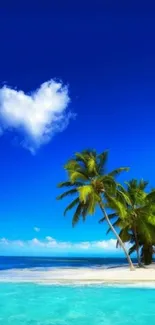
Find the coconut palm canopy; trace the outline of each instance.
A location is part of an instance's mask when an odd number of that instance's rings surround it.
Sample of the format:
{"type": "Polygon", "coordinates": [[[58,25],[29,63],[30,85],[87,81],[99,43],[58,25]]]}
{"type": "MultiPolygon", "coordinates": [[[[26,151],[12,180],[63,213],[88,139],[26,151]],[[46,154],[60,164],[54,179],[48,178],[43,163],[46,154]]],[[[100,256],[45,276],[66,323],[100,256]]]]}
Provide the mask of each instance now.
{"type": "MultiPolygon", "coordinates": [[[[119,192],[117,193],[117,197],[126,210],[125,218],[121,218],[117,210],[113,213],[109,214],[109,218],[110,220],[114,219],[113,227],[120,229],[119,235],[123,242],[129,242],[130,244],[129,255],[136,251],[137,255],[138,264],[141,265],[141,256],[145,259],[145,255],[151,250],[149,249],[144,249],[144,247],[148,247],[152,246],[155,242],[155,192],[154,190],[149,193],[145,192],[148,185],[148,182],[141,180],[132,179],[132,180],[125,183],[126,187],[121,187],[121,191],[125,193],[129,200],[122,200],[122,197],[119,197],[119,192]],[[139,253],[141,249],[141,254],[139,253]]],[[[99,222],[103,222],[106,218],[102,218],[99,222]]],[[[111,229],[109,227],[108,234],[111,229]]],[[[119,244],[117,241],[117,247],[119,244]]],[[[153,255],[153,248],[152,250],[151,249],[153,255]]]]}
{"type": "Polygon", "coordinates": [[[106,201],[111,201],[111,204],[119,210],[121,215],[124,213],[123,208],[115,198],[117,184],[115,180],[115,176],[119,175],[122,171],[128,171],[128,168],[124,167],[119,168],[112,171],[113,172],[106,173],[106,166],[108,155],[107,151],[97,155],[96,151],[86,150],[81,153],[76,153],[74,158],[68,161],[64,167],[67,172],[68,180],[59,184],[58,186],[59,188],[68,187],[69,189],[59,196],[57,199],[61,199],[69,195],[75,196],[74,200],[68,205],[64,212],[65,215],[70,209],[76,208],[72,220],[73,226],[82,218],[84,221],[88,214],[94,214],[97,206],[101,200],[106,201]]]}
{"type": "Polygon", "coordinates": [[[138,181],[134,179],[130,181],[123,186],[116,181],[116,176],[130,169],[127,167],[121,167],[109,172],[107,170],[108,151],[105,151],[99,154],[94,150],[85,150],[75,154],[75,156],[66,163],[64,167],[67,173],[67,180],[58,184],[58,188],[66,188],[68,189],[57,197],[58,200],[68,197],[74,197],[64,211],[64,216],[69,210],[73,211],[72,221],[72,225],[75,226],[81,218],[84,222],[88,215],[94,215],[98,205],[103,213],[103,216],[100,222],[106,221],[109,226],[108,232],[112,231],[117,239],[117,246],[120,245],[124,251],[130,265],[130,268],[133,269],[133,265],[129,256],[133,251],[137,251],[137,257],[139,265],[141,265],[140,258],[140,249],[144,243],[147,245],[152,245],[154,241],[155,225],[155,190],[147,194],[146,189],[148,183],[142,180],[138,181]],[[129,252],[128,253],[124,243],[128,242],[131,244],[129,252]],[[114,222],[112,226],[111,221],[114,217],[114,222]],[[113,212],[108,214],[109,209],[113,212]]]}
{"type": "Polygon", "coordinates": [[[108,156],[108,152],[106,151],[98,155],[95,150],[85,150],[80,153],[76,153],[74,158],[69,160],[65,165],[65,169],[67,172],[68,180],[59,184],[59,188],[67,187],[69,189],[60,195],[59,195],[57,199],[63,199],[64,197],[72,195],[74,198],[71,202],[66,208],[64,212],[65,215],[69,210],[74,209],[72,221],[73,227],[81,218],[85,221],[86,217],[90,214],[94,214],[97,206],[101,208],[103,214],[107,222],[117,239],[123,249],[130,264],[131,268],[133,268],[133,266],[129,256],[121,239],[115,230],[112,226],[106,212],[106,207],[109,206],[114,209],[118,211],[121,218],[125,218],[126,211],[124,207],[117,198],[117,192],[119,192],[119,196],[128,201],[128,198],[124,192],[119,188],[115,178],[117,176],[124,171],[128,171],[130,169],[127,167],[121,167],[114,170],[110,172],[106,172],[106,165],[108,156]]]}

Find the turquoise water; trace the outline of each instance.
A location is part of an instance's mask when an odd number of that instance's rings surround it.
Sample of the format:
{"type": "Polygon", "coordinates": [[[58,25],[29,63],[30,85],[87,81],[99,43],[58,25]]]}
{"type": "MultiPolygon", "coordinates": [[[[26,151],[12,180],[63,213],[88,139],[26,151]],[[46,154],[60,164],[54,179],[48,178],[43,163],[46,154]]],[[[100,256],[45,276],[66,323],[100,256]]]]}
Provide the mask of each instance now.
{"type": "Polygon", "coordinates": [[[128,288],[93,286],[53,286],[29,284],[18,284],[0,283],[0,325],[71,325],[102,325],[141,325],[154,324],[155,318],[155,289],[128,288]]]}

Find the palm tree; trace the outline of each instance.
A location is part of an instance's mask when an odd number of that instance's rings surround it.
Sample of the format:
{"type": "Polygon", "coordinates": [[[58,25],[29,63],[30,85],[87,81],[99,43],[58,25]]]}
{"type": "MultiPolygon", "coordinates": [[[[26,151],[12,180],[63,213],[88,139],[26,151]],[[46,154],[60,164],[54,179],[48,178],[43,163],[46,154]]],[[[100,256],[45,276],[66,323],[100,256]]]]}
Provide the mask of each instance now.
{"type": "MultiPolygon", "coordinates": [[[[95,213],[96,206],[99,206],[110,228],[116,237],[125,254],[130,266],[131,271],[135,269],[132,263],[131,259],[123,242],[112,225],[106,211],[106,205],[109,205],[118,211],[120,216],[124,219],[125,210],[123,205],[115,198],[117,190],[117,184],[115,180],[115,177],[124,171],[128,171],[130,169],[124,167],[116,169],[109,173],[106,173],[106,164],[108,156],[108,151],[98,154],[93,150],[85,150],[80,153],[76,153],[74,158],[68,161],[64,168],[67,172],[68,180],[59,184],[58,188],[67,187],[70,189],[57,197],[57,199],[62,199],[71,195],[75,196],[74,200],[67,206],[64,212],[64,215],[71,209],[75,208],[72,221],[73,227],[81,218],[84,220],[86,219],[87,215],[91,215],[95,213]]],[[[125,193],[121,193],[125,197],[125,193]]]]}
{"type": "Polygon", "coordinates": [[[142,262],[146,265],[148,265],[152,263],[153,259],[153,255],[155,252],[155,250],[154,245],[146,243],[145,242],[142,246],[141,251],[141,256],[142,262]]]}
{"type": "MultiPolygon", "coordinates": [[[[126,214],[124,219],[120,218],[118,211],[115,213],[109,215],[109,219],[116,218],[115,222],[112,226],[121,228],[119,235],[123,242],[129,242],[134,245],[130,246],[129,254],[130,254],[136,251],[138,264],[140,266],[142,265],[141,260],[140,248],[144,243],[146,247],[151,245],[154,237],[155,240],[155,209],[154,205],[155,197],[155,190],[148,194],[144,191],[149,183],[142,180],[138,181],[134,179],[127,183],[126,182],[127,188],[125,189],[119,185],[118,188],[121,188],[121,195],[120,194],[118,189],[117,193],[117,197],[124,206],[126,210],[126,214]],[[124,192],[125,198],[122,194],[124,192]]],[[[100,222],[104,221],[103,217],[100,222]]]]}
{"type": "MultiPolygon", "coordinates": [[[[154,243],[155,245],[155,227],[150,225],[150,233],[152,233],[152,242],[148,241],[146,241],[146,239],[141,237],[141,234],[138,233],[138,237],[140,252],[140,258],[139,263],[138,263],[140,267],[142,266],[143,268],[143,264],[148,265],[152,263],[153,259],[153,255],[155,252],[154,243]]],[[[134,238],[133,233],[130,233],[127,228],[126,230],[124,227],[122,234],[122,229],[119,234],[123,242],[128,242],[132,245],[129,249],[129,253],[130,255],[134,253],[135,251],[137,254],[137,249],[135,241],[135,236],[134,238]]]]}
{"type": "MultiPolygon", "coordinates": [[[[151,241],[148,237],[143,237],[143,235],[141,233],[137,232],[138,243],[139,249],[139,254],[137,254],[137,258],[138,263],[139,267],[143,267],[143,262],[146,266],[147,265],[151,264],[153,259],[153,255],[155,252],[154,246],[153,246],[155,243],[155,226],[151,225],[148,224],[147,227],[150,234],[151,235],[148,235],[152,237],[151,241]]],[[[129,227],[121,229],[119,235],[124,243],[128,243],[127,242],[132,245],[129,249],[129,255],[133,254],[135,252],[137,253],[137,241],[135,241],[135,237],[132,231],[127,228],[129,227]]]]}

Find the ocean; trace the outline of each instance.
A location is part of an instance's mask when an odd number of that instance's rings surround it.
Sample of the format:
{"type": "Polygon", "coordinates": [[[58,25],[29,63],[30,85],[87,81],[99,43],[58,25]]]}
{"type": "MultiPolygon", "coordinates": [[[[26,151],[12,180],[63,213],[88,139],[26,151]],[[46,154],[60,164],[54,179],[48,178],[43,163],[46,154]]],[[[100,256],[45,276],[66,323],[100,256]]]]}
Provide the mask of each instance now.
{"type": "Polygon", "coordinates": [[[56,268],[54,267],[60,268],[64,267],[68,268],[85,267],[102,267],[106,268],[111,267],[116,267],[120,265],[127,265],[126,259],[122,258],[101,258],[93,257],[95,258],[87,257],[73,257],[68,258],[54,257],[10,257],[4,256],[6,257],[0,257],[0,270],[14,269],[41,268],[56,268]]]}
{"type": "Polygon", "coordinates": [[[29,269],[37,270],[44,268],[48,273],[49,268],[61,269],[62,268],[77,268],[88,267],[93,268],[100,267],[113,267],[127,262],[122,259],[103,259],[81,258],[75,259],[63,258],[54,258],[0,257],[0,266],[1,264],[0,278],[2,273],[9,274],[8,282],[0,282],[0,325],[136,325],[141,325],[154,324],[155,318],[155,310],[154,306],[155,298],[155,289],[151,288],[134,287],[125,285],[124,286],[112,285],[90,285],[79,285],[72,283],[72,285],[62,285],[58,284],[52,285],[44,283],[27,283],[11,282],[11,273],[17,269],[23,274],[29,269]]]}

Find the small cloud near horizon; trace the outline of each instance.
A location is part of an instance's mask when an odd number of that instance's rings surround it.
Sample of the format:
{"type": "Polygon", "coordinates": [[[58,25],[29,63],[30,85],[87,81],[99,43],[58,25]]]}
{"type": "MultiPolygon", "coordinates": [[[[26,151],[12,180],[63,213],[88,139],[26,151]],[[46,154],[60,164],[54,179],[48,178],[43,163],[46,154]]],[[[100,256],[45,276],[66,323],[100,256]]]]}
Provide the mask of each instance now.
{"type": "Polygon", "coordinates": [[[35,227],[33,228],[35,232],[40,232],[40,228],[39,227],[35,227]]]}
{"type": "Polygon", "coordinates": [[[49,81],[45,82],[37,89],[30,93],[26,93],[22,90],[13,89],[6,85],[0,88],[0,137],[7,131],[12,132],[14,131],[18,133],[21,145],[25,148],[31,151],[31,153],[35,153],[40,146],[50,141],[56,133],[63,131],[68,125],[70,118],[74,116],[67,110],[70,100],[68,92],[68,87],[63,85],[62,82],[57,82],[52,79],[49,81]]]}

